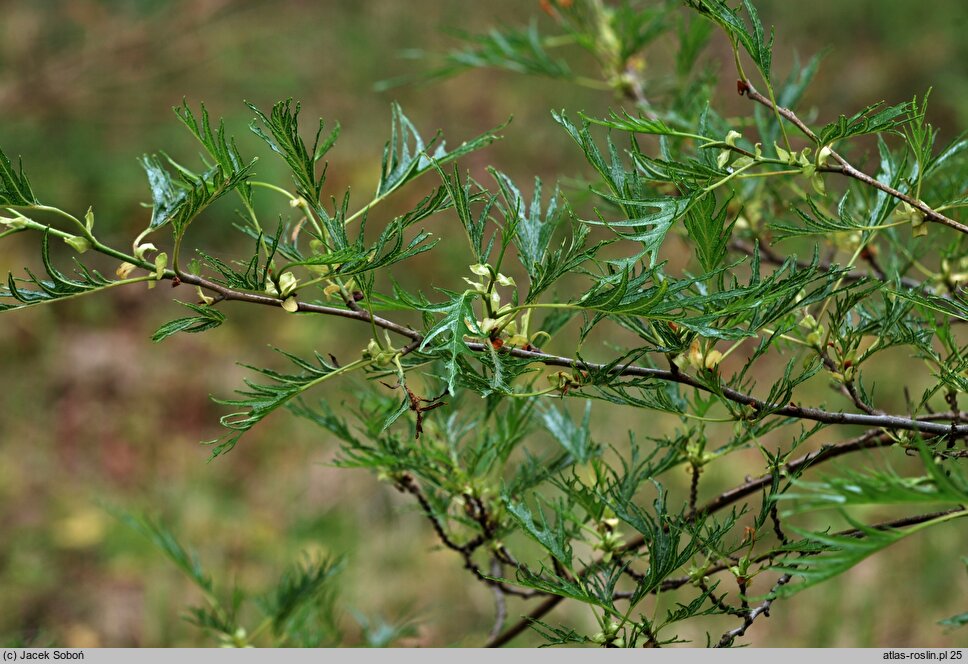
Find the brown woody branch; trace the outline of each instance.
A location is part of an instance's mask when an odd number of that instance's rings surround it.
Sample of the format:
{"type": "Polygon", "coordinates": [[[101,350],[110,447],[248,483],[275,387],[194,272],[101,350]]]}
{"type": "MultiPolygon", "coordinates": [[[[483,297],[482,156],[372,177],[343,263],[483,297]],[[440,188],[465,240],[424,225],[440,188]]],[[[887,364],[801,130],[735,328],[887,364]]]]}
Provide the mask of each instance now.
{"type": "MultiPolygon", "coordinates": [[[[942,224],[963,233],[968,234],[968,226],[946,216],[934,210],[926,204],[886,184],[880,182],[874,178],[852,166],[849,162],[836,152],[831,151],[830,155],[840,164],[840,169],[827,169],[828,172],[839,172],[845,176],[850,177],[906,203],[922,212],[927,220],[942,224]]],[[[761,94],[747,81],[738,81],[738,90],[749,98],[775,111],[781,116],[796,126],[803,134],[816,143],[818,142],[818,137],[792,110],[778,105],[774,105],[770,98],[761,94]]]]}
{"type": "MultiPolygon", "coordinates": [[[[880,429],[918,431],[927,435],[958,437],[968,436],[968,425],[935,422],[939,417],[913,418],[882,414],[832,412],[793,404],[771,404],[728,387],[720,386],[717,391],[730,401],[750,407],[753,411],[810,420],[828,424],[866,425],[875,429],[852,441],[822,448],[786,465],[787,473],[795,472],[806,466],[862,449],[889,445],[893,440],[880,429]]],[[[713,391],[696,378],[681,372],[676,366],[668,370],[630,365],[609,366],[522,348],[503,348],[501,352],[543,364],[592,372],[606,371],[612,376],[630,376],[675,382],[707,392],[713,391]]],[[[416,496],[445,546],[459,552],[465,560],[465,565],[478,579],[508,595],[534,597],[535,593],[524,592],[495,581],[483,573],[472,560],[473,551],[479,546],[483,537],[479,537],[462,546],[452,541],[434,516],[427,501],[411,477],[410,481],[397,485],[403,490],[416,496]]],[[[412,342],[403,349],[405,354],[417,351],[424,338],[418,331],[370,313],[360,308],[354,310],[299,302],[298,311],[343,317],[366,322],[408,338],[412,342]]],[[[281,306],[281,300],[260,294],[236,290],[216,283],[197,275],[166,273],[165,278],[199,286],[216,293],[223,299],[273,306],[281,306]]],[[[772,481],[772,476],[765,475],[719,495],[694,513],[693,518],[721,509],[760,489],[772,481]]],[[[531,621],[545,615],[561,602],[561,596],[551,596],[539,605],[525,618],[489,640],[487,646],[503,645],[525,630],[531,621]]],[[[474,352],[484,352],[489,350],[484,343],[473,341],[466,344],[474,352]]],[[[626,544],[625,551],[636,550],[645,543],[642,537],[626,544]]],[[[592,563],[579,574],[583,576],[594,571],[599,563],[592,563]]],[[[753,618],[765,612],[762,608],[753,618]]]]}
{"type": "MultiPolygon", "coordinates": [[[[821,409],[799,406],[793,403],[782,405],[769,403],[729,387],[720,386],[717,391],[728,400],[751,408],[754,412],[791,417],[829,424],[850,425],[912,431],[935,435],[968,436],[968,425],[943,425],[919,419],[885,414],[879,414],[832,412],[821,409]]],[[[698,379],[675,369],[666,370],[632,365],[610,366],[551,354],[539,351],[504,347],[501,351],[518,358],[531,360],[542,364],[592,372],[608,371],[610,376],[630,376],[675,382],[709,393],[714,391],[698,379]]],[[[372,316],[365,310],[353,310],[310,303],[298,302],[298,311],[337,316],[367,322],[409,338],[412,342],[404,349],[407,353],[415,351],[422,344],[423,337],[418,331],[378,316],[372,316]]],[[[232,289],[196,275],[180,274],[180,281],[198,286],[217,293],[224,299],[280,307],[283,300],[265,295],[232,289]]],[[[467,346],[474,352],[489,352],[488,345],[482,342],[468,342],[467,346]]],[[[165,278],[175,279],[175,272],[165,272],[165,278]]]]}
{"type": "MultiPolygon", "coordinates": [[[[894,442],[887,434],[872,430],[863,435],[842,443],[823,446],[818,450],[804,455],[784,465],[783,470],[789,475],[797,474],[809,467],[848,454],[862,450],[888,446],[894,442]]],[[[692,521],[723,509],[764,488],[772,482],[773,478],[772,474],[766,474],[748,481],[713,498],[687,519],[692,521]]],[[[556,607],[564,599],[556,595],[547,599],[531,611],[527,617],[506,630],[499,638],[488,642],[487,647],[497,647],[505,644],[527,629],[532,620],[539,619],[556,607]]],[[[673,590],[691,581],[690,576],[664,582],[659,586],[663,590],[673,590]]],[[[646,543],[644,537],[639,536],[629,541],[623,548],[624,552],[635,551],[646,543]]],[[[590,573],[600,565],[600,560],[592,563],[581,572],[581,576],[590,573]]],[[[720,571],[728,566],[723,564],[722,568],[710,570],[710,572],[720,571]]],[[[860,531],[852,530],[841,534],[852,534],[860,531]]]]}
{"type": "MultiPolygon", "coordinates": [[[[489,640],[484,647],[500,647],[506,644],[525,631],[533,621],[541,618],[557,606],[564,599],[559,596],[553,596],[544,601],[530,613],[502,633],[498,638],[489,640]]],[[[876,530],[883,530],[907,527],[959,512],[965,512],[965,508],[961,507],[943,511],[913,516],[876,524],[870,527],[876,530]]],[[[693,582],[695,578],[688,576],[663,581],[657,590],[662,591],[674,590],[693,582]]],[[[863,537],[864,533],[858,529],[848,529],[834,534],[838,536],[863,537]]],[[[755,563],[761,562],[775,556],[775,552],[771,551],[752,558],[750,562],[755,563]]],[[[729,569],[729,564],[721,564],[707,570],[706,574],[713,574],[729,569]]],[[[594,563],[581,572],[583,576],[600,563],[594,563]]],[[[620,598],[629,593],[617,593],[616,598],[620,598]]],[[[757,616],[764,612],[760,611],[757,616]]]]}
{"type": "Polygon", "coordinates": [[[452,540],[434,513],[429,501],[413,477],[408,474],[404,474],[396,481],[396,486],[400,491],[414,496],[441,542],[448,548],[460,554],[464,562],[464,566],[479,580],[489,586],[498,590],[505,595],[512,595],[524,598],[529,598],[538,594],[531,591],[523,591],[509,586],[493,579],[484,573],[473,560],[474,552],[483,544],[489,540],[489,535],[485,533],[479,534],[464,544],[458,544],[452,540]]]}

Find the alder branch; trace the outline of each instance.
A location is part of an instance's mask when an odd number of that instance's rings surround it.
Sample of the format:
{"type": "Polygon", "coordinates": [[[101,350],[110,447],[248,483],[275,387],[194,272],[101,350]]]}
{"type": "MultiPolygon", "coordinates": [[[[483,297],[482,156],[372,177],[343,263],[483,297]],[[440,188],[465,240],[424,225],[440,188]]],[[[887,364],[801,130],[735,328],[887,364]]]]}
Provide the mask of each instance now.
{"type": "Polygon", "coordinates": [[[464,566],[479,580],[506,595],[511,595],[523,598],[531,598],[543,593],[539,593],[535,591],[524,591],[514,588],[495,580],[484,573],[473,560],[473,554],[482,545],[490,539],[490,535],[485,533],[479,534],[464,544],[458,544],[452,540],[434,513],[429,501],[412,476],[405,473],[396,483],[396,488],[402,492],[412,495],[417,501],[441,542],[448,548],[460,554],[464,562],[464,566]]]}
{"type": "MultiPolygon", "coordinates": [[[[540,619],[556,607],[565,597],[554,596],[549,598],[497,637],[488,641],[484,647],[502,647],[522,633],[536,620],[540,619]]],[[[880,530],[908,527],[960,512],[965,512],[963,506],[947,510],[907,517],[873,525],[869,528],[880,530]]],[[[693,577],[685,576],[664,581],[652,592],[675,590],[694,581],[693,577]]],[[[834,536],[862,537],[864,532],[856,528],[837,532],[834,536]]],[[[750,559],[752,563],[761,562],[775,556],[775,552],[771,551],[750,559]]],[[[721,564],[708,569],[706,574],[712,574],[727,570],[731,565],[721,564]]],[[[631,597],[632,593],[620,592],[615,595],[616,599],[631,597]]],[[[599,560],[580,572],[582,576],[599,564],[599,560]]]]}
{"type": "MultiPolygon", "coordinates": [[[[751,408],[755,411],[830,424],[863,426],[899,430],[917,431],[922,433],[957,437],[968,436],[968,425],[943,425],[896,415],[834,412],[791,404],[771,404],[729,387],[720,386],[717,391],[728,400],[751,408]]],[[[545,365],[600,372],[607,371],[610,376],[630,376],[656,379],[683,384],[708,393],[713,393],[712,389],[699,380],[678,370],[668,370],[632,365],[612,366],[520,348],[503,348],[500,352],[523,359],[528,359],[545,365]]],[[[405,349],[410,354],[422,344],[423,336],[414,329],[378,316],[372,316],[365,310],[353,310],[309,303],[297,302],[298,311],[337,316],[367,322],[413,340],[405,349]]],[[[283,300],[264,295],[236,290],[216,283],[197,275],[184,274],[179,276],[181,282],[196,285],[219,294],[226,300],[239,301],[281,307],[283,300]]],[[[467,346],[474,352],[490,352],[487,344],[480,342],[467,342],[467,346]]],[[[176,276],[174,272],[165,272],[165,278],[172,279],[176,276]]]]}
{"type": "MultiPolygon", "coordinates": [[[[798,472],[809,465],[823,462],[850,453],[865,449],[889,445],[893,443],[888,435],[874,431],[843,443],[824,446],[819,450],[805,455],[785,465],[788,473],[798,472]]],[[[721,494],[708,502],[700,509],[687,517],[686,521],[690,522],[725,508],[771,483],[772,475],[767,474],[747,482],[721,494]]],[[[510,627],[497,637],[487,641],[485,647],[498,647],[505,644],[526,630],[532,621],[540,619],[556,607],[564,598],[560,596],[552,596],[545,600],[531,611],[527,616],[510,627]]],[[[692,581],[690,576],[660,584],[661,590],[672,590],[692,581]]],[[[645,537],[638,536],[626,544],[619,553],[634,551],[645,544],[645,537]]],[[[579,576],[583,577],[592,572],[603,563],[601,559],[591,563],[580,572],[579,576]]]]}
{"type": "Polygon", "coordinates": [[[783,574],[774,585],[769,596],[765,601],[755,608],[747,612],[744,616],[742,625],[725,633],[716,647],[721,648],[730,647],[736,638],[744,636],[746,632],[752,625],[759,615],[763,615],[769,618],[769,612],[772,605],[776,598],[775,594],[779,588],[788,583],[793,577],[789,574],[783,574]]]}
{"type": "MultiPolygon", "coordinates": [[[[754,411],[767,412],[773,415],[786,416],[829,424],[852,425],[914,431],[935,435],[950,435],[960,437],[968,435],[968,425],[951,426],[935,424],[927,421],[892,415],[876,415],[836,412],[790,404],[785,405],[771,404],[728,387],[722,386],[717,391],[732,402],[751,407],[754,411]]],[[[502,352],[524,359],[531,359],[549,366],[556,366],[589,371],[608,371],[609,375],[643,377],[683,384],[708,393],[714,391],[697,379],[680,371],[676,371],[630,365],[614,367],[600,363],[593,363],[536,351],[513,348],[502,352]]],[[[467,346],[476,351],[485,351],[484,343],[469,342],[467,346]]]]}
{"type": "MultiPolygon", "coordinates": [[[[894,441],[879,429],[915,430],[931,436],[968,437],[968,425],[950,424],[932,421],[946,418],[935,415],[924,418],[913,418],[882,414],[832,412],[789,404],[785,405],[771,404],[731,388],[721,386],[715,391],[732,402],[747,406],[755,411],[831,424],[859,425],[876,428],[852,441],[822,448],[786,465],[787,472],[795,472],[803,467],[863,449],[889,445],[894,441]]],[[[633,376],[674,382],[707,392],[714,392],[708,385],[676,368],[667,370],[633,365],[609,365],[589,362],[539,351],[505,347],[500,352],[546,365],[589,371],[602,372],[612,376],[633,376]]],[[[459,552],[464,558],[466,567],[480,580],[492,587],[498,586],[504,594],[533,598],[538,593],[521,591],[496,581],[483,573],[472,560],[473,551],[480,545],[481,536],[463,546],[451,541],[433,514],[427,501],[411,478],[411,482],[398,485],[401,489],[416,496],[445,546],[459,552]]],[[[403,354],[413,353],[423,343],[423,336],[418,331],[385,318],[371,314],[363,308],[352,309],[297,302],[298,311],[355,319],[398,334],[410,340],[403,354]]],[[[163,279],[195,285],[215,293],[223,300],[282,307],[282,300],[265,295],[233,289],[194,274],[178,274],[169,270],[163,273],[163,279]]],[[[696,519],[739,501],[772,481],[772,476],[765,475],[721,494],[694,512],[690,519],[696,519]]],[[[551,596],[546,599],[525,618],[488,640],[487,646],[503,645],[525,630],[532,621],[546,615],[563,600],[561,596],[551,596]]],[[[470,341],[466,344],[472,351],[481,353],[490,351],[483,342],[470,341]]],[[[622,550],[633,551],[644,545],[644,538],[639,537],[629,542],[622,550]]],[[[595,571],[601,562],[596,560],[578,574],[584,576],[595,571]]],[[[662,585],[672,587],[672,582],[662,585]]]]}
{"type": "MultiPolygon", "coordinates": [[[[960,232],[968,234],[968,226],[946,216],[936,211],[922,201],[916,199],[886,184],[882,183],[851,165],[848,161],[836,152],[832,150],[830,154],[840,165],[840,169],[826,168],[825,172],[836,172],[864,183],[889,195],[898,200],[903,201],[922,212],[927,220],[942,224],[960,232]]],[[[790,109],[774,104],[769,97],[763,95],[756,90],[749,81],[740,81],[737,85],[740,93],[776,112],[796,126],[803,134],[816,143],[818,139],[817,135],[790,109]]]]}
{"type": "MultiPolygon", "coordinates": [[[[899,430],[919,431],[923,433],[956,437],[968,437],[968,424],[946,426],[919,419],[883,414],[833,412],[790,404],[772,404],[725,386],[718,386],[715,391],[698,379],[684,373],[676,367],[666,370],[629,364],[614,366],[550,354],[539,351],[504,347],[500,352],[546,365],[606,373],[611,376],[633,376],[679,383],[709,393],[716,393],[735,403],[747,406],[759,413],[798,418],[828,424],[851,425],[899,430]]],[[[297,301],[297,311],[355,319],[398,334],[412,340],[400,353],[404,355],[417,351],[423,341],[423,336],[416,330],[379,316],[373,315],[363,308],[350,309],[297,301]]],[[[161,276],[176,285],[185,283],[195,285],[217,294],[223,300],[244,302],[282,308],[284,300],[267,295],[234,289],[194,274],[165,270],[161,276]]],[[[152,271],[154,266],[96,242],[93,249],[113,257],[131,261],[139,267],[152,271]]],[[[481,353],[493,351],[488,344],[472,341],[466,344],[470,350],[481,353]]]]}

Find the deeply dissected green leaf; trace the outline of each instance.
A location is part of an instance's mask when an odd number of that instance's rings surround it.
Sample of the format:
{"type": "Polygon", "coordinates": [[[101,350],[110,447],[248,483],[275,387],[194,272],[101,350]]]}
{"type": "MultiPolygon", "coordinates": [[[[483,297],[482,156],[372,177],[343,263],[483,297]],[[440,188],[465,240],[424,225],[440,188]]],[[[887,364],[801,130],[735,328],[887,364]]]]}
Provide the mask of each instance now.
{"type": "Polygon", "coordinates": [[[230,451],[244,434],[270,414],[337,372],[339,368],[316,353],[313,361],[306,361],[283,351],[278,351],[301,371],[294,374],[285,374],[268,369],[242,365],[268,380],[260,384],[244,378],[247,389],[236,391],[239,397],[234,399],[212,398],[215,403],[230,406],[241,410],[220,417],[220,423],[230,432],[221,438],[205,443],[213,446],[211,459],[230,451]]]}
{"type": "Polygon", "coordinates": [[[631,199],[604,195],[606,199],[612,200],[638,215],[632,218],[617,221],[595,220],[583,220],[584,223],[606,226],[624,239],[642,243],[646,252],[655,255],[672,225],[690,206],[692,199],[675,198],[631,199]]]}
{"type": "Polygon", "coordinates": [[[212,577],[205,572],[196,554],[184,547],[170,530],[158,522],[147,517],[139,517],[126,513],[118,513],[117,516],[129,527],[145,536],[159,549],[197,586],[207,594],[212,595],[215,589],[212,577]]]}
{"type": "Polygon", "coordinates": [[[532,280],[537,276],[539,268],[549,249],[550,241],[560,219],[557,187],[552,194],[544,211],[542,211],[541,193],[542,188],[540,179],[535,179],[533,198],[529,207],[526,203],[524,197],[508,176],[495,170],[493,174],[499,185],[509,219],[514,229],[514,241],[519,250],[519,257],[532,280]]]}
{"type": "MultiPolygon", "coordinates": [[[[549,55],[536,26],[533,22],[528,28],[520,29],[511,28],[494,29],[482,34],[454,33],[466,46],[451,51],[445,55],[443,64],[420,77],[433,79],[453,76],[468,69],[485,67],[556,78],[569,78],[573,75],[566,61],[549,55]]],[[[387,87],[397,82],[389,80],[380,87],[387,87]]],[[[427,55],[418,51],[416,55],[423,56],[427,55]]]]}
{"type": "Polygon", "coordinates": [[[4,152],[0,149],[0,205],[23,206],[29,206],[39,204],[33,192],[28,179],[24,173],[21,165],[15,170],[4,152]]]}
{"type": "Polygon", "coordinates": [[[717,23],[729,34],[731,38],[739,42],[756,64],[766,80],[771,78],[773,35],[771,31],[770,39],[766,40],[763,28],[754,5],[748,0],[743,0],[743,4],[752,24],[752,33],[747,27],[743,20],[738,16],[738,10],[731,9],[723,0],[686,0],[686,4],[717,23]]]}
{"type": "Polygon", "coordinates": [[[959,295],[945,297],[923,292],[894,290],[892,294],[927,310],[936,312],[946,316],[963,320],[968,320],[968,300],[959,295]]]}
{"type": "Polygon", "coordinates": [[[455,149],[448,151],[441,133],[437,133],[430,140],[425,142],[398,104],[393,104],[391,110],[391,131],[390,138],[384,149],[380,172],[380,179],[376,192],[376,197],[381,199],[408,182],[433,168],[435,163],[441,166],[488,145],[499,138],[495,132],[502,129],[503,125],[472,139],[463,142],[455,149]]]}
{"type": "Polygon", "coordinates": [[[51,259],[49,243],[50,232],[44,232],[41,243],[41,258],[49,279],[44,279],[35,275],[31,270],[27,269],[28,279],[15,278],[12,273],[8,274],[6,289],[0,286],[0,311],[19,309],[85,294],[95,293],[112,287],[119,282],[109,280],[97,271],[88,268],[75,258],[74,263],[76,278],[69,277],[55,267],[51,259]],[[3,302],[5,298],[13,299],[17,303],[3,302]]]}
{"type": "MultiPolygon", "coordinates": [[[[249,171],[254,161],[246,163],[240,155],[234,139],[226,138],[224,124],[220,119],[217,129],[213,131],[205,104],[201,104],[201,117],[199,121],[187,103],[183,101],[182,107],[174,107],[175,114],[204,147],[208,153],[216,162],[223,174],[237,174],[249,171]]],[[[251,186],[243,180],[238,183],[236,190],[245,202],[249,203],[251,196],[251,186]]]]}
{"type": "Polygon", "coordinates": [[[458,372],[458,364],[461,356],[473,355],[464,338],[467,335],[482,337],[486,336],[479,328],[472,305],[479,295],[475,292],[467,291],[462,293],[445,293],[452,298],[444,303],[422,307],[425,312],[435,314],[444,314],[442,318],[425,333],[419,350],[428,353],[439,353],[444,357],[448,390],[452,394],[458,372]]]}
{"type": "Polygon", "coordinates": [[[161,326],[152,336],[152,341],[159,342],[179,332],[196,333],[203,332],[221,325],[225,318],[224,314],[210,306],[200,305],[184,302],[178,302],[194,311],[197,315],[173,320],[161,326]]]}
{"type": "Polygon", "coordinates": [[[264,612],[271,621],[273,630],[278,634],[284,634],[289,620],[302,609],[317,600],[320,595],[329,591],[335,576],[341,571],[342,563],[339,559],[320,558],[309,558],[302,563],[294,566],[284,573],[274,588],[261,599],[260,603],[264,612]]]}
{"type": "Polygon", "coordinates": [[[144,155],[140,162],[146,172],[152,197],[152,215],[148,230],[156,230],[169,224],[173,225],[176,235],[182,235],[189,224],[211,204],[226,193],[243,184],[251,169],[252,163],[235,172],[225,172],[220,165],[213,166],[200,173],[195,173],[169,159],[168,163],[177,173],[173,176],[160,158],[156,156],[144,155]]]}
{"type": "Polygon", "coordinates": [[[715,197],[711,194],[699,199],[696,205],[689,209],[683,219],[684,225],[695,245],[697,256],[704,270],[709,272],[717,268],[726,257],[729,242],[735,219],[731,223],[726,223],[728,200],[717,211],[715,197]]]}
{"type": "Polygon", "coordinates": [[[693,536],[683,542],[683,536],[689,534],[684,525],[666,511],[666,492],[660,486],[657,498],[653,502],[653,510],[646,510],[633,503],[624,503],[614,500],[608,500],[607,504],[618,517],[631,526],[642,535],[649,553],[649,567],[643,578],[639,580],[632,600],[633,604],[640,598],[651,592],[666,578],[687,563],[702,543],[697,537],[693,536]]]}
{"type": "Polygon", "coordinates": [[[645,283],[655,276],[653,271],[643,271],[634,276],[626,270],[602,279],[590,290],[583,295],[573,306],[606,314],[628,314],[644,316],[649,315],[662,299],[666,290],[665,282],[653,283],[646,288],[645,283]]]}
{"type": "Polygon", "coordinates": [[[468,176],[462,184],[456,165],[452,176],[448,175],[440,168],[439,172],[444,184],[440,191],[445,191],[451,204],[464,228],[478,263],[485,263],[489,252],[484,243],[484,239],[489,215],[498,198],[498,194],[492,194],[476,185],[480,192],[474,192],[475,183],[468,176]],[[471,207],[472,203],[479,199],[482,203],[482,209],[475,215],[471,207]]]}
{"type": "Polygon", "coordinates": [[[819,532],[806,532],[797,528],[789,528],[821,548],[822,553],[785,560],[775,565],[774,570],[801,578],[800,582],[787,584],[773,591],[780,597],[790,597],[804,590],[829,580],[845,572],[869,557],[881,551],[905,538],[926,528],[956,518],[968,516],[968,512],[963,511],[935,517],[922,523],[904,528],[876,528],[859,523],[847,517],[851,524],[858,532],[857,536],[828,534],[819,532]]]}
{"type": "Polygon", "coordinates": [[[337,123],[329,134],[321,141],[324,125],[323,119],[319,120],[314,140],[311,146],[307,146],[299,134],[298,117],[301,107],[300,103],[293,104],[291,98],[274,104],[268,116],[252,104],[247,102],[247,106],[255,112],[265,129],[253,121],[249,128],[258,136],[275,152],[280,155],[290,168],[298,193],[312,204],[318,203],[326,173],[324,168],[317,174],[317,164],[334,145],[339,135],[340,127],[337,123]]]}
{"type": "Polygon", "coordinates": [[[608,119],[600,119],[581,115],[582,119],[590,123],[613,129],[635,133],[654,135],[677,136],[687,138],[695,138],[710,142],[713,139],[679,131],[669,126],[660,118],[635,117],[626,112],[619,113],[612,111],[608,119]]]}
{"type": "MultiPolygon", "coordinates": [[[[541,294],[549,289],[561,278],[567,274],[575,272],[585,263],[593,260],[601,249],[610,242],[604,241],[591,245],[585,245],[589,230],[587,226],[582,224],[575,227],[569,240],[565,241],[556,249],[546,251],[542,262],[535,266],[530,287],[527,298],[528,302],[536,301],[541,294]]],[[[546,324],[541,328],[551,332],[546,324]]]]}
{"type": "Polygon", "coordinates": [[[508,512],[520,525],[526,534],[537,542],[557,560],[564,565],[571,566],[573,554],[569,535],[564,528],[564,519],[559,509],[554,524],[549,524],[544,511],[539,505],[537,509],[537,523],[534,511],[524,502],[506,498],[505,503],[508,512]]]}
{"type": "Polygon", "coordinates": [[[897,132],[901,126],[910,120],[911,104],[907,102],[883,108],[883,101],[868,106],[848,118],[842,114],[836,122],[824,126],[818,134],[818,145],[829,145],[840,140],[869,134],[892,133],[897,132]]]}
{"type": "Polygon", "coordinates": [[[576,463],[584,464],[597,455],[598,446],[592,442],[590,429],[591,403],[590,401],[586,403],[585,415],[580,423],[575,423],[563,408],[549,407],[541,409],[541,415],[545,427],[549,432],[573,458],[576,463]]]}
{"type": "Polygon", "coordinates": [[[811,235],[828,235],[834,233],[844,233],[861,232],[869,229],[869,223],[865,220],[855,218],[847,204],[849,197],[849,190],[841,200],[838,206],[838,216],[834,217],[829,215],[822,210],[812,198],[807,198],[807,204],[810,209],[809,213],[798,207],[793,210],[804,224],[800,226],[795,226],[791,224],[779,222],[771,223],[771,228],[775,230],[779,239],[811,235]]]}

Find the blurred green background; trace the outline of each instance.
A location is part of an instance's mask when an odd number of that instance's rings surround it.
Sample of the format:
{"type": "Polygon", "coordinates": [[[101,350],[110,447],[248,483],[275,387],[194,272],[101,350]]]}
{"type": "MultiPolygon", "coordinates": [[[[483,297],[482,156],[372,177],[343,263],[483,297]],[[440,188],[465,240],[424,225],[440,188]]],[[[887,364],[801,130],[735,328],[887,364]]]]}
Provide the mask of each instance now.
{"type": "MultiPolygon", "coordinates": [[[[367,474],[330,468],[335,443],[310,425],[281,412],[249,434],[231,454],[210,464],[199,441],[217,437],[219,409],[207,396],[228,396],[246,374],[234,362],[280,366],[269,345],[297,352],[357,353],[365,336],[352,322],[298,318],[243,306],[227,307],[229,324],[203,335],[180,335],[155,346],[148,338],[161,323],[181,315],[167,286],[147,292],[138,288],[2,316],[0,327],[0,637],[6,642],[90,646],[185,646],[211,643],[179,616],[199,596],[147,542],[112,519],[105,506],[159,517],[193,547],[216,578],[261,590],[305,551],[348,555],[339,605],[392,620],[411,619],[418,629],[404,645],[480,645],[491,625],[492,597],[449,552],[437,550],[434,535],[412,503],[367,474]]],[[[462,163],[478,175],[492,163],[524,185],[536,174],[551,181],[583,172],[580,156],[548,114],[553,107],[601,113],[621,102],[608,94],[494,71],[477,71],[443,83],[374,92],[374,82],[419,70],[422,64],[398,57],[407,48],[443,49],[452,44],[445,29],[483,30],[500,24],[521,24],[540,14],[537,2],[476,2],[149,0],[36,0],[0,3],[0,144],[10,156],[21,155],[39,198],[79,214],[93,204],[100,235],[123,247],[147,222],[147,190],[137,157],[160,149],[190,163],[198,149],[169,109],[184,97],[224,118],[245,154],[259,153],[259,178],[282,182],[282,170],[245,128],[252,116],[242,99],[264,107],[288,95],[302,101],[306,123],[318,116],[344,124],[341,139],[332,154],[328,190],[337,195],[350,186],[357,206],[369,199],[388,129],[390,100],[398,100],[425,136],[440,127],[454,143],[513,118],[502,142],[462,163]]],[[[760,0],[763,21],[777,24],[777,70],[784,73],[794,51],[806,57],[826,46],[832,47],[803,105],[824,121],[882,98],[894,103],[933,86],[931,118],[947,137],[968,123],[968,3],[953,0],[817,0],[808,4],[760,0]]],[[[776,610],[747,635],[758,646],[963,646],[966,635],[942,630],[935,621],[965,610],[966,578],[956,559],[965,552],[956,525],[927,533],[776,610]]],[[[215,207],[192,229],[197,243],[228,257],[243,240],[231,229],[233,202],[215,207]]],[[[454,287],[469,261],[446,248],[406,272],[409,283],[454,287]]],[[[36,264],[36,239],[21,234],[0,243],[0,272],[36,264]]],[[[709,54],[724,70],[720,107],[739,109],[726,49],[718,40],[709,54]]],[[[601,441],[622,439],[632,419],[617,428],[599,416],[595,432],[601,441]]],[[[423,180],[404,190],[400,206],[429,192],[433,183],[423,180]]],[[[313,395],[337,402],[349,393],[338,383],[313,395]]],[[[260,197],[263,213],[285,212],[278,199],[260,197]]],[[[664,53],[646,53],[651,67],[662,67],[664,53]]],[[[347,618],[347,644],[360,637],[347,618]]],[[[393,207],[371,216],[374,223],[389,216],[393,207]]],[[[446,219],[427,226],[440,233],[446,219]]]]}

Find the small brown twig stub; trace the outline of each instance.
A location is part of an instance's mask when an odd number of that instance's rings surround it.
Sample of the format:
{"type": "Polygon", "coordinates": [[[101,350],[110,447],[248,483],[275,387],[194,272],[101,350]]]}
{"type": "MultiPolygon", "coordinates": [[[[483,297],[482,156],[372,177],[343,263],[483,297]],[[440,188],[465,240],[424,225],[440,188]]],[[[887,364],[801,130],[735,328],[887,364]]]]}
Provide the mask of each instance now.
{"type": "Polygon", "coordinates": [[[430,399],[417,396],[406,384],[399,383],[396,385],[391,385],[385,382],[379,381],[386,387],[393,390],[401,388],[405,390],[409,403],[409,410],[415,413],[416,417],[415,434],[415,439],[419,440],[423,432],[423,417],[425,413],[447,405],[447,403],[441,400],[445,393],[430,399]]]}

